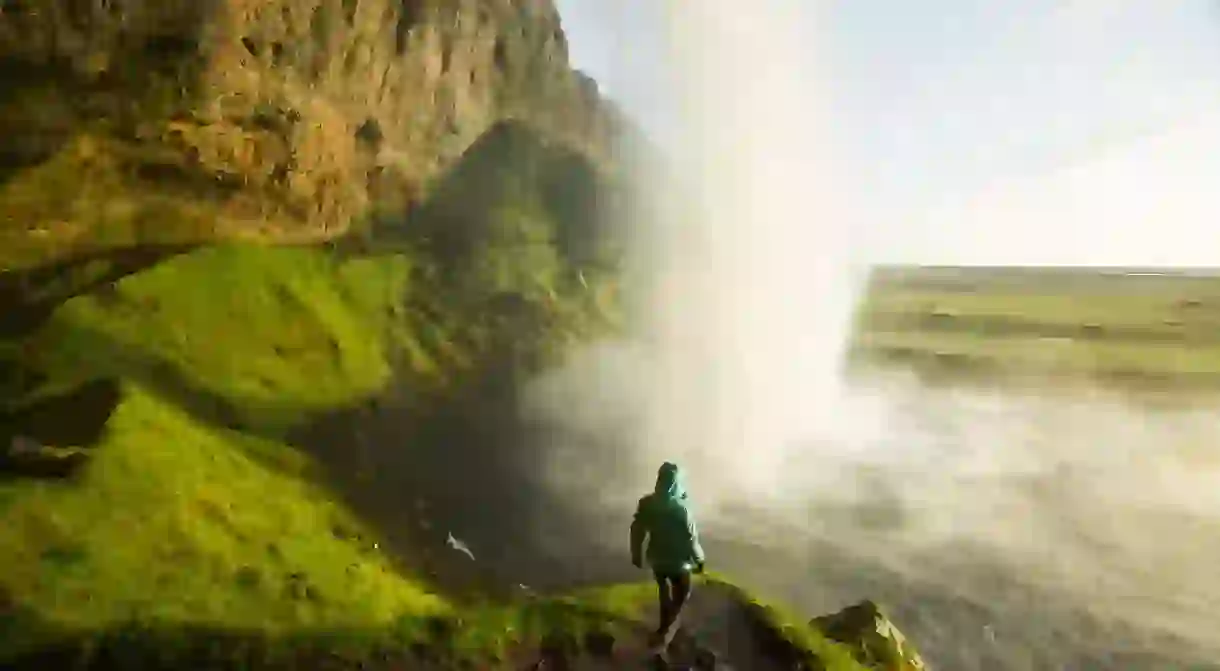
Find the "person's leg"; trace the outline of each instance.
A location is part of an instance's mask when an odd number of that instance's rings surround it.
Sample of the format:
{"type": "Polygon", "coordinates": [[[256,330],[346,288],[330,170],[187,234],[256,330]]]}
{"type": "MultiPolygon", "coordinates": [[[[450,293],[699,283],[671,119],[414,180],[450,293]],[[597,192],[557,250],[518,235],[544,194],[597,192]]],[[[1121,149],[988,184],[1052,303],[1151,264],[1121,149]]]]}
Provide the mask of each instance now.
{"type": "Polygon", "coordinates": [[[680,571],[663,576],[668,586],[668,610],[663,614],[657,634],[661,639],[659,644],[667,646],[675,631],[681,609],[690,593],[690,576],[688,572],[680,571]]]}
{"type": "Polygon", "coordinates": [[[660,633],[664,631],[672,617],[673,603],[673,597],[668,576],[654,570],[654,578],[658,588],[659,622],[657,632],[660,633]]]}
{"type": "Polygon", "coordinates": [[[677,622],[684,606],[687,602],[692,590],[692,580],[691,573],[687,571],[682,571],[670,577],[673,586],[670,609],[672,621],[677,622]]]}

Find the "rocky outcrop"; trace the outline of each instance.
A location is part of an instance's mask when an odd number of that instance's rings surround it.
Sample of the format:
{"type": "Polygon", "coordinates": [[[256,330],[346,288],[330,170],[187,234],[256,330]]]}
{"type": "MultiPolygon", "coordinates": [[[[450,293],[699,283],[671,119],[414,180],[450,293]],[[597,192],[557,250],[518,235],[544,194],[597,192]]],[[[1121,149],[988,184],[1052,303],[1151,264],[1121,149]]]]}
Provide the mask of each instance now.
{"type": "Polygon", "coordinates": [[[490,127],[509,118],[530,125],[542,135],[598,162],[609,159],[618,123],[591,81],[569,67],[566,40],[550,0],[8,0],[0,4],[0,129],[8,139],[0,153],[0,264],[14,269],[101,247],[237,238],[300,243],[338,236],[377,207],[393,212],[423,198],[433,180],[490,127]]]}
{"type": "Polygon", "coordinates": [[[867,600],[846,608],[836,613],[811,619],[810,625],[828,638],[849,646],[859,662],[882,671],[921,671],[928,668],[914,648],[876,603],[867,600]]]}

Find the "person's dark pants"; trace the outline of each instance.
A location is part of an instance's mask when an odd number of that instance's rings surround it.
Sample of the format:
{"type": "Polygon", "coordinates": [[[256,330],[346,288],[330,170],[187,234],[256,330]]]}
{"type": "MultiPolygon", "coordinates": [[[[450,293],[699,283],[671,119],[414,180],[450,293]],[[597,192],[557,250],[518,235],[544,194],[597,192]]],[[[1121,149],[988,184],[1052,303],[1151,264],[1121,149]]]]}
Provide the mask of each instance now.
{"type": "Polygon", "coordinates": [[[668,635],[672,626],[677,620],[691,592],[691,575],[688,571],[666,572],[654,571],[654,575],[658,588],[660,621],[657,633],[664,636],[668,635]]]}

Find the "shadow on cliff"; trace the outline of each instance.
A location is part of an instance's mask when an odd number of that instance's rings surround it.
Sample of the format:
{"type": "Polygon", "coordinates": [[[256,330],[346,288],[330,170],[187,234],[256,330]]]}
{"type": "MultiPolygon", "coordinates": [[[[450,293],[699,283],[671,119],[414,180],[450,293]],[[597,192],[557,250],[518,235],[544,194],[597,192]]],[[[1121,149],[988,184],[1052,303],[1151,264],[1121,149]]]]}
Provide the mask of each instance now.
{"type": "Polygon", "coordinates": [[[331,413],[290,436],[290,442],[319,460],[334,487],[363,517],[378,526],[400,556],[410,557],[451,592],[501,592],[521,584],[538,589],[637,577],[624,556],[607,557],[586,521],[544,483],[549,429],[524,420],[519,411],[519,394],[530,365],[521,362],[522,350],[540,345],[553,314],[512,289],[496,294],[488,287],[470,285],[482,251],[519,243],[503,239],[516,220],[504,213],[525,212],[553,228],[555,248],[567,269],[594,268],[615,254],[606,206],[618,192],[588,160],[566,148],[545,141],[526,124],[502,121],[486,131],[440,179],[428,198],[400,216],[377,220],[368,245],[346,245],[346,252],[358,254],[405,245],[437,263],[439,291],[419,291],[416,301],[445,304],[441,311],[465,325],[509,313],[507,325],[494,328],[504,342],[486,351],[457,387],[441,397],[422,399],[407,370],[381,397],[369,403],[331,413]],[[474,560],[447,545],[448,534],[470,545],[474,560]]]}
{"type": "Polygon", "coordinates": [[[0,271],[0,340],[20,338],[31,333],[48,320],[59,306],[74,297],[92,292],[105,293],[110,285],[126,276],[145,270],[190,250],[190,246],[170,246],[142,245],[79,255],[53,263],[25,270],[0,271]]]}
{"type": "Polygon", "coordinates": [[[633,576],[624,557],[610,556],[596,543],[585,521],[546,486],[543,429],[522,419],[518,410],[519,370],[508,353],[491,357],[467,385],[435,403],[410,403],[393,390],[376,403],[331,414],[295,433],[290,441],[321,462],[334,487],[366,519],[381,529],[397,554],[410,558],[441,587],[454,594],[473,596],[502,596],[525,587],[540,591],[618,580],[633,576]],[[446,544],[449,535],[468,544],[474,560],[446,544]]]}
{"type": "Polygon", "coordinates": [[[462,285],[465,266],[480,248],[504,243],[496,229],[503,226],[505,213],[525,213],[551,223],[554,246],[569,267],[591,269],[613,265],[621,252],[621,221],[625,215],[626,191],[577,151],[547,140],[523,121],[500,121],[487,129],[437,181],[427,198],[408,204],[402,211],[378,216],[374,222],[375,248],[389,248],[405,244],[421,249],[445,270],[447,280],[454,286],[462,285]]]}
{"type": "MultiPolygon", "coordinates": [[[[213,392],[173,362],[159,355],[88,326],[64,324],[65,329],[72,329],[70,340],[93,358],[110,362],[123,373],[120,377],[99,377],[82,381],[76,386],[0,409],[0,478],[27,477],[47,479],[67,479],[88,464],[89,450],[105,438],[108,421],[121,402],[128,385],[134,385],[217,431],[241,433],[278,441],[282,437],[260,428],[259,413],[305,412],[295,404],[279,404],[257,398],[229,398],[213,392]],[[14,438],[28,441],[43,448],[42,453],[14,454],[9,449],[14,438]]],[[[250,451],[249,456],[269,467],[280,469],[283,465],[268,454],[250,451]]],[[[42,377],[37,371],[23,371],[27,379],[42,377]]],[[[24,364],[17,360],[10,365],[15,368],[24,364]]]]}
{"type": "MultiPolygon", "coordinates": [[[[583,520],[548,489],[544,481],[544,428],[523,421],[518,411],[518,395],[524,368],[514,347],[488,353],[464,381],[445,394],[420,398],[407,372],[377,398],[320,416],[287,436],[288,443],[317,460],[324,483],[382,533],[391,550],[412,569],[424,572],[450,593],[473,596],[499,596],[519,590],[520,583],[539,590],[632,577],[624,557],[605,557],[583,520]],[[474,561],[446,543],[449,534],[469,545],[474,561]]],[[[123,380],[99,379],[0,416],[0,440],[22,435],[46,446],[89,448],[104,436],[106,421],[120,402],[124,384],[135,384],[218,431],[229,431],[279,440],[285,437],[264,432],[250,418],[262,411],[279,412],[265,400],[225,398],[207,389],[169,361],[89,327],[80,327],[72,336],[94,356],[122,362],[123,380]]],[[[8,477],[66,478],[87,464],[87,449],[66,461],[57,457],[4,465],[8,477]]],[[[271,468],[281,467],[266,455],[250,454],[271,468]]]]}
{"type": "MultiPolygon", "coordinates": [[[[544,486],[544,427],[530,425],[518,415],[518,393],[524,366],[518,362],[519,347],[505,346],[486,352],[457,388],[440,397],[418,394],[408,371],[377,399],[327,414],[287,437],[289,442],[318,460],[328,484],[363,517],[381,529],[396,554],[434,576],[442,586],[465,593],[499,592],[521,583],[536,589],[600,582],[635,575],[623,557],[606,558],[583,520],[544,486]],[[470,545],[474,561],[446,544],[449,533],[470,545]]],[[[497,241],[494,223],[500,209],[520,205],[525,194],[543,193],[537,215],[555,227],[559,252],[573,267],[594,263],[604,252],[596,218],[583,215],[600,211],[598,175],[576,155],[545,144],[526,126],[505,122],[488,131],[441,181],[441,188],[407,221],[388,222],[371,249],[336,249],[366,255],[404,242],[439,262],[447,302],[442,312],[454,318],[480,318],[486,288],[459,280],[482,248],[497,241]]],[[[115,279],[153,265],[181,250],[143,248],[77,259],[0,280],[0,338],[17,338],[35,331],[67,298],[92,291],[101,299],[115,279]]],[[[218,396],[171,362],[82,325],[71,339],[88,347],[90,356],[120,362],[124,382],[136,384],[218,430],[257,434],[261,429],[248,419],[265,408],[268,401],[218,396]]],[[[40,412],[70,422],[72,398],[59,405],[22,406],[21,413],[40,412]]],[[[39,374],[9,363],[27,379],[24,390],[37,386],[39,374]]],[[[519,333],[508,339],[533,344],[534,333],[519,333]]]]}
{"type": "Polygon", "coordinates": [[[40,328],[63,303],[77,296],[92,293],[103,295],[112,290],[115,282],[128,275],[142,271],[189,250],[185,247],[145,246],[118,249],[78,256],[55,263],[25,270],[0,272],[0,343],[19,345],[5,356],[0,356],[0,477],[22,476],[57,479],[73,476],[87,460],[84,454],[57,451],[56,448],[90,447],[102,438],[105,425],[120,400],[119,383],[114,380],[99,379],[90,381],[76,388],[20,405],[14,405],[46,381],[45,375],[29,363],[22,341],[40,328]],[[47,449],[17,454],[10,449],[15,437],[47,449]]]}
{"type": "Polygon", "coordinates": [[[447,619],[431,618],[400,622],[393,630],[357,630],[305,628],[275,637],[261,631],[182,623],[113,626],[102,630],[75,629],[50,621],[35,612],[12,601],[0,591],[0,664],[6,669],[73,669],[79,671],[105,671],[195,669],[246,671],[256,669],[279,670],[312,668],[341,669],[436,669],[469,668],[469,663],[456,657],[452,639],[455,628],[447,619]]]}
{"type": "Polygon", "coordinates": [[[20,410],[0,414],[0,478],[27,477],[46,479],[64,479],[74,475],[87,463],[88,455],[78,451],[64,451],[73,448],[87,448],[95,445],[104,437],[106,424],[118,405],[121,395],[119,382],[111,379],[98,379],[65,393],[49,397],[20,410]],[[38,446],[38,450],[24,451],[13,450],[11,446],[24,442],[38,446]]]}

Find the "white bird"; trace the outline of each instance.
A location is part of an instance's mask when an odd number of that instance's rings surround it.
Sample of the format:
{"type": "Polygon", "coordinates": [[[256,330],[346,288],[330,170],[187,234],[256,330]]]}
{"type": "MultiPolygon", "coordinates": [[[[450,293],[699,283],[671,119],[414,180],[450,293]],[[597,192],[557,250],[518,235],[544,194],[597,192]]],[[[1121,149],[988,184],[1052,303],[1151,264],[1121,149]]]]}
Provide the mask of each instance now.
{"type": "Polygon", "coordinates": [[[475,558],[472,552],[466,544],[453,536],[450,531],[447,536],[446,544],[454,549],[467,555],[473,561],[475,558]]]}

